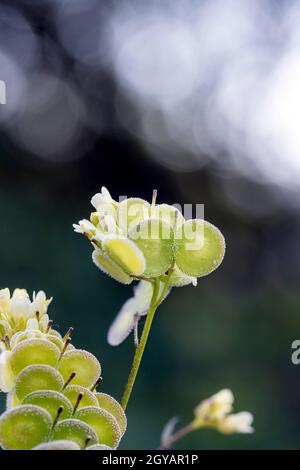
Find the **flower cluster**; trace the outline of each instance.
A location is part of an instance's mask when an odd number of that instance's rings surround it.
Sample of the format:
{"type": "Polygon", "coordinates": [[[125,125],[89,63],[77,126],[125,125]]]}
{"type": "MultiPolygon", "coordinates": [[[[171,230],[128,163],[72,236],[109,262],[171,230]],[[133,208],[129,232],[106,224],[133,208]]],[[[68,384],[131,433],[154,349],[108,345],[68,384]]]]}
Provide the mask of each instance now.
{"type": "Polygon", "coordinates": [[[225,251],[225,243],[221,232],[211,224],[201,219],[186,220],[176,207],[166,204],[156,204],[156,191],[150,203],[140,198],[129,198],[118,202],[113,199],[107,189],[103,187],[100,193],[96,194],[91,201],[96,211],[91,213],[89,221],[85,219],[74,225],[75,231],[83,234],[90,240],[94,247],[93,260],[98,267],[115,279],[125,284],[129,284],[135,279],[162,279],[171,268],[172,272],[168,280],[169,286],[181,286],[189,284],[196,284],[197,277],[205,276],[217,268],[223,259],[225,251]]]}
{"type": "Polygon", "coordinates": [[[193,429],[204,428],[214,428],[225,434],[238,433],[252,433],[253,431],[252,425],[253,417],[251,413],[247,412],[231,413],[233,407],[234,397],[230,389],[224,389],[207,399],[201,402],[195,409],[195,418],[193,422],[193,429]]]}
{"type": "Polygon", "coordinates": [[[126,429],[126,417],[120,404],[108,394],[95,392],[100,381],[101,366],[97,358],[87,351],[75,348],[71,341],[72,327],[63,338],[59,332],[52,328],[52,323],[46,312],[50,302],[42,291],[35,295],[31,301],[26,290],[16,289],[11,297],[8,289],[0,290],[1,331],[2,335],[0,361],[0,388],[7,393],[7,410],[0,416],[0,444],[2,448],[10,450],[36,449],[45,450],[113,449],[117,447],[126,429]]]}

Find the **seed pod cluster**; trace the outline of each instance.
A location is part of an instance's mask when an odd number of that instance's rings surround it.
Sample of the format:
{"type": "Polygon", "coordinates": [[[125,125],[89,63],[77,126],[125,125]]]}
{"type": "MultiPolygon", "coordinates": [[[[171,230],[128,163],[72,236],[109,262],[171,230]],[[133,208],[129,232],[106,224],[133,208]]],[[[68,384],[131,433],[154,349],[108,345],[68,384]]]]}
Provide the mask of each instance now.
{"type": "MultiPolygon", "coordinates": [[[[117,448],[126,428],[126,417],[120,404],[108,394],[96,392],[96,388],[101,379],[101,365],[94,355],[87,351],[75,348],[71,341],[71,328],[63,338],[52,326],[52,322],[48,320],[48,325],[38,319],[28,318],[24,329],[18,329],[13,300],[6,295],[7,304],[4,300],[3,291],[0,291],[0,315],[6,318],[5,333],[1,343],[0,365],[1,387],[7,394],[7,410],[0,416],[0,444],[3,449],[12,450],[78,450],[83,449],[100,450],[117,448]]],[[[24,317],[24,301],[19,312],[24,317]]]]}
{"type": "Polygon", "coordinates": [[[168,285],[180,287],[191,283],[196,284],[197,278],[207,275],[216,269],[222,261],[225,253],[225,240],[219,229],[205,220],[199,219],[186,220],[182,214],[176,207],[166,204],[156,204],[156,191],[153,197],[152,204],[140,198],[129,198],[119,202],[113,200],[107,189],[103,187],[100,193],[96,194],[91,201],[97,211],[91,213],[89,221],[85,219],[74,225],[75,231],[88,237],[94,247],[94,251],[92,257],[95,264],[104,272],[123,284],[130,284],[133,280],[141,278],[152,279],[162,278],[171,267],[172,273],[168,285]]]}

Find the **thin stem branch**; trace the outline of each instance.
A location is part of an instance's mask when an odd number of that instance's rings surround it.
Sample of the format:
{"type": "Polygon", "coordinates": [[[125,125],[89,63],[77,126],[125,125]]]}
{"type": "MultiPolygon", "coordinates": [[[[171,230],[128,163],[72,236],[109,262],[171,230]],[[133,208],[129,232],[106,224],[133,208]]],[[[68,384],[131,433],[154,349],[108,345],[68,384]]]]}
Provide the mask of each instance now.
{"type": "Polygon", "coordinates": [[[121,404],[124,410],[126,409],[139,369],[142,358],[145,348],[149,334],[153,319],[157,308],[156,301],[159,290],[159,283],[155,283],[149,311],[147,315],[146,320],[141,338],[139,343],[136,349],[132,365],[127,384],[126,385],[121,402],[121,404]]]}
{"type": "Polygon", "coordinates": [[[189,423],[189,424],[180,429],[166,440],[159,449],[160,450],[165,450],[169,449],[172,445],[182,438],[184,437],[191,432],[194,431],[193,423],[189,423]]]}

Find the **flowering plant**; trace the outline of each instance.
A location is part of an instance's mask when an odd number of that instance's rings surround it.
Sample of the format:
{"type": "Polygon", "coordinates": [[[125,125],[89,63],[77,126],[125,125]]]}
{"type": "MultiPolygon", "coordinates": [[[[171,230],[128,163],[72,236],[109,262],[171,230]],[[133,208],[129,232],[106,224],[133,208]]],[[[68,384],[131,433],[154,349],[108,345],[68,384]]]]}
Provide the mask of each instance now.
{"type": "MultiPolygon", "coordinates": [[[[7,410],[0,416],[0,445],[5,449],[69,450],[88,449],[95,450],[116,449],[126,429],[127,420],[125,413],[137,376],[155,313],[172,288],[190,285],[196,286],[198,278],[209,274],[221,264],[225,253],[225,240],[219,229],[202,219],[186,219],[176,207],[165,204],[156,204],[157,194],[154,190],[151,203],[139,198],[129,198],[117,203],[105,187],[94,196],[91,201],[95,209],[90,215],[89,220],[85,219],[74,225],[75,231],[86,236],[93,246],[92,260],[102,271],[123,284],[138,283],[134,287],[132,297],[126,301],[108,331],[108,342],[116,347],[134,330],[135,353],[128,380],[120,404],[108,394],[96,392],[96,388],[101,379],[101,366],[97,358],[87,351],[75,348],[71,341],[72,327],[63,337],[55,330],[47,312],[51,302],[41,290],[31,300],[26,290],[16,289],[11,296],[9,289],[0,290],[0,387],[7,395],[7,410]],[[139,339],[138,324],[141,316],[146,316],[143,331],[139,339]]],[[[177,421],[173,419],[167,424],[162,435],[161,448],[168,448],[185,435],[200,428],[213,428],[225,434],[236,432],[247,433],[252,432],[252,414],[245,412],[232,414],[233,395],[230,390],[225,389],[200,403],[195,410],[195,416],[191,423],[174,432],[177,421]]]]}

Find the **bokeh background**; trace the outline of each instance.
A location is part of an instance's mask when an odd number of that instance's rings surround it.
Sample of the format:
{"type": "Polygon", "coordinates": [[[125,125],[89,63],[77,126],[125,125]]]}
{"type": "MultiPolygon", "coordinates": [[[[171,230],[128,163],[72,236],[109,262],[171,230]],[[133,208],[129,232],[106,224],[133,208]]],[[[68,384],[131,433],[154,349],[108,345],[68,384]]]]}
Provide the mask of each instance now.
{"type": "Polygon", "coordinates": [[[140,374],[128,409],[129,427],[121,447],[125,449],[154,448],[158,446],[161,431],[168,419],[176,414],[185,424],[199,401],[224,387],[232,388],[236,397],[236,410],[250,410],[255,416],[255,433],[251,435],[222,436],[212,431],[194,433],[178,444],[183,449],[253,449],[298,448],[300,441],[300,368],[291,364],[291,342],[300,337],[299,284],[300,278],[299,221],[300,189],[300,0],[167,0],[163,1],[97,0],[2,0],[0,6],[0,80],[6,81],[6,105],[0,105],[0,287],[25,287],[30,291],[42,289],[55,298],[49,312],[62,332],[71,325],[75,327],[74,343],[95,353],[103,364],[103,390],[119,398],[126,381],[134,347],[130,339],[118,348],[111,348],[106,341],[107,328],[122,304],[131,294],[131,288],[119,285],[105,276],[92,264],[90,244],[72,232],[72,224],[90,213],[90,197],[105,184],[116,198],[121,195],[151,198],[152,189],[157,188],[160,202],[205,204],[205,217],[220,227],[227,239],[227,254],[221,269],[200,281],[197,288],[189,287],[174,290],[157,315],[140,374]]]}

